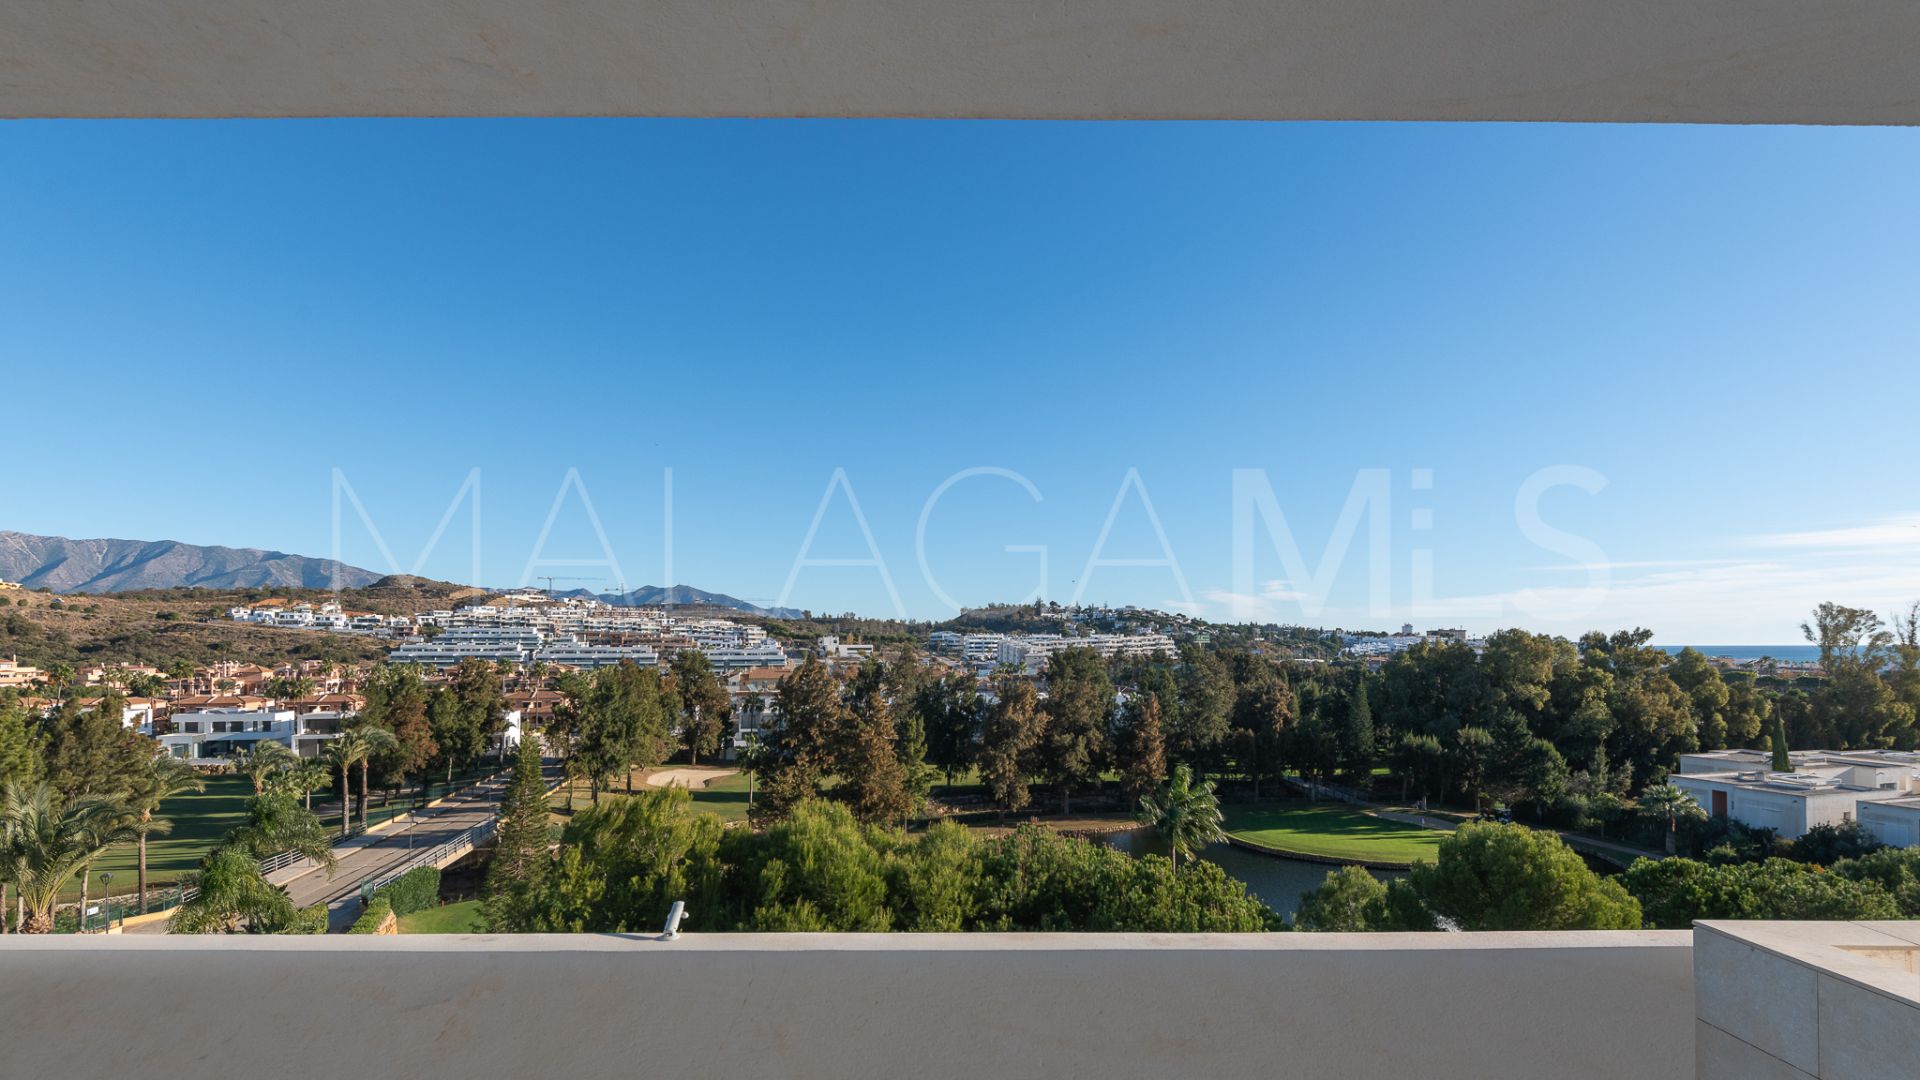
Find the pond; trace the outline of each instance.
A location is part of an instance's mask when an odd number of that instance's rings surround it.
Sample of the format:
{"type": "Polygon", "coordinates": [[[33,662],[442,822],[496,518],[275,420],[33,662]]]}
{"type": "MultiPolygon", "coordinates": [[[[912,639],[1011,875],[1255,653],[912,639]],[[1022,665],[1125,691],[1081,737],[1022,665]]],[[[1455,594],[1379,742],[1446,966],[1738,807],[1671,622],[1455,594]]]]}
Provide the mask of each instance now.
{"type": "MultiPolygon", "coordinates": [[[[1246,884],[1250,892],[1277,912],[1291,919],[1297,908],[1300,894],[1317,888],[1337,866],[1260,854],[1223,843],[1215,843],[1204,850],[1201,857],[1222,867],[1228,875],[1246,884]]],[[[1104,834],[1099,840],[1129,854],[1169,854],[1166,842],[1146,829],[1104,834]]],[[[1384,881],[1404,876],[1401,871],[1373,870],[1374,876],[1384,881]]]]}

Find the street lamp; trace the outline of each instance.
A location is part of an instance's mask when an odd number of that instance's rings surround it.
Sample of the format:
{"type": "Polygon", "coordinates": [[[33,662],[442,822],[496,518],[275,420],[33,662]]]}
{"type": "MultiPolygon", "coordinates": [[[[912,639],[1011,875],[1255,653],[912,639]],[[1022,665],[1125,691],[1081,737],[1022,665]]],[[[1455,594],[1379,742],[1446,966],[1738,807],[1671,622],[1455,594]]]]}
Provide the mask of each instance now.
{"type": "MultiPolygon", "coordinates": [[[[110,872],[102,872],[102,878],[104,894],[102,900],[107,915],[106,928],[111,926],[112,901],[111,896],[111,882],[114,875],[110,872]]],[[[81,912],[83,931],[85,926],[86,911],[81,912]]]]}

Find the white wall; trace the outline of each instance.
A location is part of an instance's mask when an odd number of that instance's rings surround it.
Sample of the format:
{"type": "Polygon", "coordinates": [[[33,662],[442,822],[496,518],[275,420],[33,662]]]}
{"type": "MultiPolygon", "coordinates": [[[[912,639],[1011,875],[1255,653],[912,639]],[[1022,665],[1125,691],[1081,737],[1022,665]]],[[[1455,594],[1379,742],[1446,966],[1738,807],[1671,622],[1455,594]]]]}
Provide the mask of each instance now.
{"type": "Polygon", "coordinates": [[[1920,807],[1862,803],[1858,809],[1858,821],[1873,835],[1882,842],[1895,847],[1920,846],[1920,807]]]}
{"type": "Polygon", "coordinates": [[[1694,1017],[1690,935],[1684,932],[1456,935],[688,935],[673,943],[609,936],[314,938],[0,938],[0,1071],[9,1077],[96,1080],[159,1077],[229,1080],[306,1075],[462,1080],[492,1077],[699,1078],[1162,1080],[1191,1076],[1244,1077],[1681,1080],[1692,1076],[1694,1017]]]}

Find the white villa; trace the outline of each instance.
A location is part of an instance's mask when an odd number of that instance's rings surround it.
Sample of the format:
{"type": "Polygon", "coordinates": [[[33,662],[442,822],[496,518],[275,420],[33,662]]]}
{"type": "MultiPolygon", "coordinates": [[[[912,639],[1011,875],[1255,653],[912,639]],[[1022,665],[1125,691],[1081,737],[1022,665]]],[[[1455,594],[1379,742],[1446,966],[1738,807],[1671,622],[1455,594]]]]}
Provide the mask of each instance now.
{"type": "Polygon", "coordinates": [[[1689,794],[1709,815],[1724,816],[1750,826],[1775,830],[1782,838],[1795,839],[1816,825],[1836,825],[1857,819],[1887,842],[1905,846],[1920,842],[1920,769],[1920,753],[1896,751],[1797,751],[1792,753],[1793,772],[1771,772],[1771,753],[1759,750],[1728,750],[1680,755],[1680,771],[1668,777],[1670,782],[1689,794]]]}

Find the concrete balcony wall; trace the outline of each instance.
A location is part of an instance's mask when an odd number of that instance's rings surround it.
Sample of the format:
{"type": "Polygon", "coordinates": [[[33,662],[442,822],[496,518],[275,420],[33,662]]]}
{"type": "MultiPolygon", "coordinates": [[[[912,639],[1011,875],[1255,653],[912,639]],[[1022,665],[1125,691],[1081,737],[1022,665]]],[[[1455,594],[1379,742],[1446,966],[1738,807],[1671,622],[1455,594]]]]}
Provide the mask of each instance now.
{"type": "Polygon", "coordinates": [[[905,5],[895,0],[577,0],[561,5],[502,0],[90,0],[84,3],[0,0],[0,116],[148,116],[511,115],[1335,119],[1908,124],[1920,122],[1920,4],[1896,0],[1143,0],[1073,3],[1000,0],[905,5]]]}
{"type": "Polygon", "coordinates": [[[7,1077],[77,1080],[173,1077],[219,1080],[305,1075],[467,1080],[487,1077],[808,1078],[1096,1078],[1251,1077],[1679,1080],[1694,1073],[1692,935],[1683,932],[1454,935],[692,935],[673,942],[610,936],[327,938],[0,938],[0,1069],[7,1077]]]}

